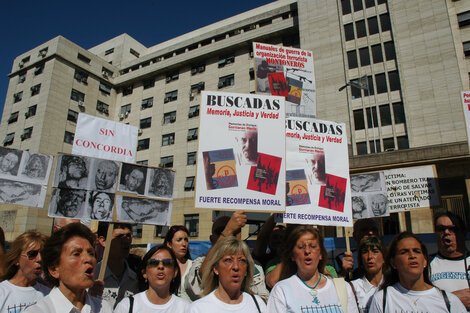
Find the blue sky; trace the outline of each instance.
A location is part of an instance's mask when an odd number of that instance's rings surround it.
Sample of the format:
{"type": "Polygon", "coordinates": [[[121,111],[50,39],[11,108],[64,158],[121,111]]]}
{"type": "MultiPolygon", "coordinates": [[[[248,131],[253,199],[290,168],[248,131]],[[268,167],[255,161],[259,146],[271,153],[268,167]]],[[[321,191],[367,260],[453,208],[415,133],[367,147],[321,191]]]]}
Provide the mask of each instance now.
{"type": "Polygon", "coordinates": [[[59,35],[63,36],[86,49],[90,48],[123,33],[127,33],[143,44],[148,47],[218,21],[274,1],[275,0],[247,0],[225,1],[215,0],[193,1],[185,0],[181,1],[153,0],[140,1],[108,0],[103,1],[99,0],[92,1],[88,0],[76,1],[59,0],[43,1],[14,1],[10,0],[5,3],[0,11],[0,39],[3,43],[0,49],[0,116],[2,113],[9,81],[8,75],[11,71],[13,61],[15,57],[59,35]]]}

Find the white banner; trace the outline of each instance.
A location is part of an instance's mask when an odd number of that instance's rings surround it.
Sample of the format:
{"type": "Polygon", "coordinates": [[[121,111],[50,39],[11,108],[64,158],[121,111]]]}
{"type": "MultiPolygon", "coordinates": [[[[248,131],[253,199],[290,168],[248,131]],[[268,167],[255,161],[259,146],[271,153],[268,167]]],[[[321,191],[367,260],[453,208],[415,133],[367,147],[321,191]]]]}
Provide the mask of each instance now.
{"type": "Polygon", "coordinates": [[[78,118],[72,151],[73,154],[78,155],[94,157],[111,160],[134,163],[135,159],[138,131],[137,127],[80,113],[78,118]]]}
{"type": "Polygon", "coordinates": [[[286,212],[278,216],[284,223],[292,223],[322,225],[352,226],[351,202],[349,176],[349,168],[346,129],[345,124],[300,117],[287,117],[286,122],[286,148],[287,154],[286,191],[287,197],[286,212]]]}
{"type": "Polygon", "coordinates": [[[470,91],[464,91],[461,93],[462,99],[463,109],[466,123],[467,129],[467,136],[469,145],[470,147],[470,91]]]}
{"type": "Polygon", "coordinates": [[[199,139],[198,161],[195,200],[195,208],[260,210],[279,212],[285,209],[285,109],[284,98],[280,97],[202,91],[199,139]]]}
{"type": "Polygon", "coordinates": [[[282,96],[286,98],[286,115],[303,116],[316,117],[316,97],[313,56],[311,51],[293,48],[254,42],[253,47],[255,65],[254,65],[256,81],[256,93],[269,95],[282,96]]]}

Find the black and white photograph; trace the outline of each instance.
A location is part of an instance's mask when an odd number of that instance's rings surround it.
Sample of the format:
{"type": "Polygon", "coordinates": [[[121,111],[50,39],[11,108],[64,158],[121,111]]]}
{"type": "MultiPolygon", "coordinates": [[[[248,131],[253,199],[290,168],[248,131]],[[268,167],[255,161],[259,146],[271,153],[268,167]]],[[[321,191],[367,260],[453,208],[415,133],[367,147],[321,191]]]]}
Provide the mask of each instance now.
{"type": "Polygon", "coordinates": [[[45,155],[37,153],[33,153],[28,151],[23,151],[23,160],[22,164],[20,168],[20,180],[36,181],[44,185],[48,185],[49,176],[52,163],[52,157],[48,155],[45,155]]]}
{"type": "Polygon", "coordinates": [[[116,207],[117,219],[119,222],[140,223],[144,224],[165,225],[169,225],[171,214],[171,202],[167,201],[122,196],[116,196],[116,207]]]}
{"type": "Polygon", "coordinates": [[[93,158],[92,174],[90,175],[91,185],[90,189],[93,190],[107,192],[111,193],[115,193],[116,189],[117,181],[119,170],[119,162],[114,161],[110,160],[101,159],[93,158]]]}
{"type": "Polygon", "coordinates": [[[368,196],[368,217],[378,217],[389,216],[389,210],[388,205],[387,194],[385,193],[375,193],[377,194],[372,194],[368,196]]]}
{"type": "Polygon", "coordinates": [[[352,199],[352,207],[353,219],[355,219],[368,218],[368,214],[366,202],[367,202],[366,198],[363,196],[353,196],[352,199]]]}
{"type": "Polygon", "coordinates": [[[88,178],[90,166],[90,159],[86,157],[82,156],[71,155],[65,154],[58,154],[58,157],[55,170],[55,174],[54,178],[53,187],[64,188],[84,189],[88,189],[88,178]]]}
{"type": "Polygon", "coordinates": [[[71,189],[65,188],[54,188],[52,193],[52,197],[49,208],[48,216],[53,217],[76,218],[80,218],[84,217],[86,208],[86,202],[87,194],[86,190],[71,189]]]}
{"type": "Polygon", "coordinates": [[[307,170],[309,181],[311,185],[315,184],[326,185],[326,176],[327,178],[326,170],[325,153],[321,149],[313,154],[310,158],[306,159],[307,166],[308,172],[307,170]]]}
{"type": "Polygon", "coordinates": [[[351,182],[351,192],[364,192],[379,191],[384,190],[385,182],[384,178],[383,173],[379,172],[373,172],[375,173],[359,174],[350,176],[351,182]]]}
{"type": "Polygon", "coordinates": [[[0,177],[11,176],[18,176],[19,167],[21,162],[23,150],[19,150],[9,149],[1,147],[0,150],[0,177]]]}
{"type": "Polygon", "coordinates": [[[111,221],[113,216],[113,211],[115,194],[98,191],[93,191],[89,193],[88,202],[88,216],[91,220],[106,221],[111,221]]]}
{"type": "Polygon", "coordinates": [[[44,205],[44,201],[47,188],[39,184],[35,184],[4,179],[0,179],[0,202],[14,204],[36,207],[41,207],[44,205]]]}
{"type": "Polygon", "coordinates": [[[258,154],[258,130],[257,125],[229,123],[229,129],[233,132],[235,144],[234,145],[234,152],[236,161],[238,165],[247,165],[254,166],[257,164],[258,154]]]}
{"type": "Polygon", "coordinates": [[[119,183],[118,191],[122,192],[131,193],[142,195],[144,195],[145,191],[145,186],[147,174],[147,167],[130,164],[126,163],[122,163],[121,172],[120,176],[119,183]]]}
{"type": "Polygon", "coordinates": [[[5,211],[0,211],[0,224],[2,227],[4,232],[13,232],[15,227],[16,223],[17,210],[7,210],[5,211]]]}
{"type": "Polygon", "coordinates": [[[169,199],[169,200],[173,199],[173,193],[175,172],[167,169],[159,168],[148,168],[149,175],[148,192],[147,196],[164,199],[169,199]]]}

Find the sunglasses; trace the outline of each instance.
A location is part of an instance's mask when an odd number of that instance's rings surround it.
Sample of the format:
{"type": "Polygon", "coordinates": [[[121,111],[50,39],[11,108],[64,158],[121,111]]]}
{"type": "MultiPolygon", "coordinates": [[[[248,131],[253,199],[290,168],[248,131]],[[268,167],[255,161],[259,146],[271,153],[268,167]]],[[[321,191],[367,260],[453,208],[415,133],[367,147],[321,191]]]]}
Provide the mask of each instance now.
{"type": "Polygon", "coordinates": [[[165,267],[172,267],[174,264],[174,260],[172,259],[149,259],[147,263],[147,266],[151,267],[155,267],[159,266],[160,262],[164,264],[162,265],[165,267]]]}
{"type": "Polygon", "coordinates": [[[22,255],[24,255],[30,260],[34,260],[38,255],[40,251],[38,250],[31,250],[29,251],[24,254],[22,255]]]}
{"type": "Polygon", "coordinates": [[[456,230],[456,226],[454,225],[446,226],[442,225],[438,225],[437,227],[436,225],[436,231],[439,232],[445,232],[445,230],[449,230],[451,232],[455,232],[456,230]]]}

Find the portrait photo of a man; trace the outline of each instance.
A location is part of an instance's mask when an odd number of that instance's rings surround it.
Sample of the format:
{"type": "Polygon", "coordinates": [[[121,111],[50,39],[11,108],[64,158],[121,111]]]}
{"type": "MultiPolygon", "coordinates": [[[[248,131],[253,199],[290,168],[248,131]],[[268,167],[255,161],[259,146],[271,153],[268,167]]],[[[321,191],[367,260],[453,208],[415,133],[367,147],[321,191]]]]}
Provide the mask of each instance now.
{"type": "Polygon", "coordinates": [[[174,176],[174,172],[166,169],[161,168],[149,169],[150,177],[149,196],[153,197],[169,199],[173,199],[174,176]]]}
{"type": "MultiPolygon", "coordinates": [[[[24,164],[23,168],[21,171],[21,175],[24,177],[35,180],[45,180],[48,176],[49,165],[51,157],[49,156],[36,153],[32,153],[25,151],[22,158],[26,158],[24,164]]],[[[47,180],[43,183],[47,184],[47,180]]]]}
{"type": "Polygon", "coordinates": [[[369,198],[370,203],[369,212],[369,217],[389,216],[388,207],[388,202],[386,194],[378,193],[377,194],[371,195],[369,198]]]}
{"type": "Polygon", "coordinates": [[[70,189],[62,188],[55,188],[53,191],[50,208],[49,209],[49,216],[56,217],[75,218],[79,218],[83,217],[84,213],[85,200],[87,195],[85,190],[70,189]]]}
{"type": "Polygon", "coordinates": [[[145,167],[124,163],[123,162],[121,171],[120,182],[118,190],[122,192],[134,193],[142,195],[145,193],[145,186],[147,174],[147,168],[145,167]]]}
{"type": "Polygon", "coordinates": [[[111,160],[107,160],[95,159],[94,170],[94,175],[91,175],[94,181],[92,185],[95,190],[114,193],[116,189],[117,178],[119,169],[119,163],[111,160]]]}
{"type": "Polygon", "coordinates": [[[258,154],[258,131],[256,126],[246,126],[246,129],[240,132],[237,132],[235,139],[236,143],[236,151],[239,151],[236,155],[237,159],[237,163],[241,165],[248,165],[253,166],[257,164],[258,154]]]}
{"type": "Polygon", "coordinates": [[[0,148],[0,175],[17,176],[19,167],[21,161],[22,155],[23,150],[13,150],[4,148],[0,148]]]}
{"type": "Polygon", "coordinates": [[[325,155],[323,151],[319,151],[319,152],[314,153],[312,157],[307,159],[306,160],[308,168],[310,171],[309,177],[312,184],[320,184],[324,185],[326,183],[326,179],[327,175],[326,176],[325,159],[325,155]]]}
{"type": "Polygon", "coordinates": [[[58,159],[56,167],[56,172],[53,187],[66,188],[87,189],[88,186],[89,162],[88,158],[81,156],[71,155],[67,155],[63,154],[58,156],[58,159]]]}

